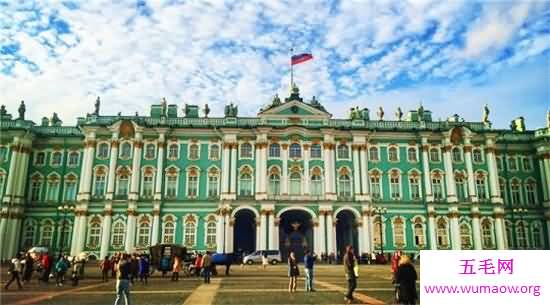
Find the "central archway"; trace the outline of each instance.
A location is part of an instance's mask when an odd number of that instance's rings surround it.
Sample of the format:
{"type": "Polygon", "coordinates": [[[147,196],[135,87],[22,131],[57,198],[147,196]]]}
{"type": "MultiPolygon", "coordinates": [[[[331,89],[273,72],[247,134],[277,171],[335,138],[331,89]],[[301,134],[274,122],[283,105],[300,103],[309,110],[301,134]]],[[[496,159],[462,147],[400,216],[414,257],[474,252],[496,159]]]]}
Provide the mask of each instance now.
{"type": "Polygon", "coordinates": [[[312,215],[308,211],[295,209],[287,210],[280,214],[279,219],[279,247],[283,260],[287,259],[290,252],[293,251],[299,261],[303,261],[304,251],[307,249],[313,250],[314,248],[312,215]]]}
{"type": "Polygon", "coordinates": [[[234,226],[234,238],[233,249],[235,253],[250,253],[256,249],[256,216],[254,212],[249,209],[241,209],[235,213],[234,218],[235,219],[234,226]]]}
{"type": "Polygon", "coordinates": [[[345,250],[346,246],[351,245],[353,246],[355,254],[357,255],[359,254],[358,243],[358,239],[357,220],[355,214],[349,210],[342,210],[337,213],[336,218],[336,232],[337,250],[339,257],[343,257],[345,250]]]}

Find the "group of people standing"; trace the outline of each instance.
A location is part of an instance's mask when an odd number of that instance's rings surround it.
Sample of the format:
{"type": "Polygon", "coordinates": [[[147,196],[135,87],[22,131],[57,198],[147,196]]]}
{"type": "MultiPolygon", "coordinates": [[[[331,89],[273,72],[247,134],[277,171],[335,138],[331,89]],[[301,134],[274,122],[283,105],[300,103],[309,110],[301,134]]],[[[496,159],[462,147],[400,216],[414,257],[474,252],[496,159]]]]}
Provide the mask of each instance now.
{"type": "MultiPolygon", "coordinates": [[[[140,282],[147,284],[150,273],[150,260],[149,255],[145,254],[132,254],[128,256],[128,269],[130,283],[134,283],[135,279],[139,278],[140,282]]],[[[99,266],[102,273],[102,281],[107,282],[109,278],[109,273],[111,273],[111,278],[115,278],[117,274],[117,265],[123,257],[124,253],[116,252],[110,259],[108,255],[100,262],[99,266]]]]}

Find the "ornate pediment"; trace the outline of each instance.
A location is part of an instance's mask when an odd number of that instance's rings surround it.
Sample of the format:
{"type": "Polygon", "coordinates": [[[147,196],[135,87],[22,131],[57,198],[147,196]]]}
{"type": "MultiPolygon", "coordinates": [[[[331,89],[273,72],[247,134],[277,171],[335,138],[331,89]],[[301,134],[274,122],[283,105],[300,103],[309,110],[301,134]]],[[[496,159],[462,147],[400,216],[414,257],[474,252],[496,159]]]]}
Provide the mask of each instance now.
{"type": "Polygon", "coordinates": [[[325,109],[314,96],[310,102],[304,102],[300,96],[298,87],[294,85],[292,89],[289,97],[285,98],[285,102],[283,104],[277,94],[275,95],[271,103],[262,109],[258,115],[259,117],[276,118],[280,119],[283,118],[299,119],[304,118],[329,119],[332,115],[325,110],[325,109]]]}

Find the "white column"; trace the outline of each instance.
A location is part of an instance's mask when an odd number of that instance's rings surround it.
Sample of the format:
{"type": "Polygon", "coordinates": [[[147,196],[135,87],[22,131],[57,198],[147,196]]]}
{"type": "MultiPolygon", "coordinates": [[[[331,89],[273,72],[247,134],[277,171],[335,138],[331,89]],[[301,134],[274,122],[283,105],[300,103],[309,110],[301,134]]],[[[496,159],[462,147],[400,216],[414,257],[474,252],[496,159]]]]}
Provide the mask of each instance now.
{"type": "Polygon", "coordinates": [[[233,253],[234,251],[233,247],[234,245],[234,221],[228,214],[227,216],[227,220],[228,218],[227,225],[227,241],[226,252],[229,253],[233,253]]]}
{"type": "Polygon", "coordinates": [[[257,218],[255,219],[256,223],[256,235],[255,250],[261,250],[260,244],[261,236],[261,221],[257,218]]]}
{"type": "Polygon", "coordinates": [[[312,248],[312,250],[315,254],[319,255],[322,252],[320,243],[319,242],[320,237],[321,233],[319,223],[319,219],[318,219],[314,221],[313,228],[314,244],[312,248]]]}
{"type": "Polygon", "coordinates": [[[266,238],[267,217],[265,209],[263,210],[259,213],[261,213],[260,220],[260,250],[265,250],[267,249],[266,238]]]}
{"type": "Polygon", "coordinates": [[[109,251],[109,245],[111,232],[112,214],[112,210],[110,209],[104,211],[104,216],[102,225],[101,246],[100,255],[99,259],[103,259],[108,255],[109,251]]]}
{"type": "Polygon", "coordinates": [[[70,255],[77,255],[76,250],[78,235],[78,229],[80,221],[80,217],[78,216],[78,212],[75,210],[73,226],[73,230],[71,238],[70,249],[70,255]]]}
{"type": "Polygon", "coordinates": [[[130,207],[128,208],[127,219],[126,233],[125,246],[125,251],[128,253],[132,253],[134,250],[135,239],[136,225],[136,220],[137,212],[134,207],[130,207]]]}
{"type": "Polygon", "coordinates": [[[546,183],[546,187],[548,195],[548,200],[550,200],[550,153],[546,153],[546,154],[544,157],[544,175],[546,183]]]}
{"type": "Polygon", "coordinates": [[[353,161],[353,171],[354,191],[356,201],[362,194],[361,185],[360,165],[359,154],[359,145],[353,144],[355,145],[352,145],[353,158],[352,163],[353,161]]]}
{"type": "Polygon", "coordinates": [[[543,200],[544,202],[549,201],[549,198],[550,186],[546,179],[546,173],[544,159],[544,155],[540,155],[539,158],[539,167],[541,180],[542,184],[541,186],[543,193],[543,200]]]}
{"type": "MultiPolygon", "coordinates": [[[[2,245],[4,245],[8,242],[6,238],[7,234],[7,229],[8,219],[7,210],[2,210],[1,212],[0,225],[0,237],[2,240],[2,245]]],[[[0,248],[0,260],[1,260],[9,258],[7,254],[4,249],[6,248],[3,246],[1,247],[0,248]]]]}
{"type": "Polygon", "coordinates": [[[445,176],[447,196],[448,203],[457,202],[456,189],[456,185],[454,179],[454,175],[452,162],[451,157],[451,146],[449,143],[445,143],[445,145],[443,148],[443,158],[445,170],[445,176]]]}
{"type": "Polygon", "coordinates": [[[362,193],[365,197],[364,196],[364,200],[370,201],[370,192],[369,177],[368,166],[367,149],[367,145],[363,145],[360,151],[361,163],[361,179],[362,193]]]}
{"type": "Polygon", "coordinates": [[[473,241],[475,251],[476,250],[482,250],[482,245],[480,223],[480,215],[479,210],[477,206],[472,206],[472,215],[471,213],[472,221],[473,241]]]}
{"type": "MultiPolygon", "coordinates": [[[[470,199],[471,202],[477,202],[478,200],[475,187],[475,181],[473,168],[472,161],[472,146],[468,143],[464,147],[465,162],[466,166],[467,175],[468,195],[470,199]]],[[[465,141],[469,142],[469,138],[465,141]]]]}
{"type": "Polygon", "coordinates": [[[274,235],[274,218],[273,211],[269,211],[266,216],[267,217],[267,221],[268,241],[268,249],[273,251],[274,247],[273,239],[274,235]]]}
{"type": "Polygon", "coordinates": [[[270,239],[270,243],[272,240],[272,250],[279,250],[279,220],[278,218],[276,219],[274,214],[272,214],[273,221],[272,234],[272,238],[270,239]]]}
{"type": "Polygon", "coordinates": [[[222,166],[221,189],[221,199],[225,199],[228,197],[226,197],[229,192],[230,162],[230,150],[231,144],[227,143],[224,143],[223,146],[222,166]]]}
{"type": "Polygon", "coordinates": [[[288,189],[289,184],[288,177],[288,144],[282,144],[281,147],[282,148],[281,155],[282,163],[281,184],[281,193],[283,196],[287,196],[289,192],[288,189]]]}
{"type": "Polygon", "coordinates": [[[223,223],[223,216],[218,213],[216,216],[216,252],[219,253],[223,253],[224,232],[223,223]]]}
{"type": "Polygon", "coordinates": [[[75,249],[75,255],[77,255],[83,251],[84,247],[86,234],[87,226],[87,210],[86,208],[82,210],[81,211],[79,218],[79,223],[77,235],[77,241],[75,249]]]}
{"type": "Polygon", "coordinates": [[[436,226],[435,221],[435,211],[433,211],[433,207],[429,207],[428,216],[428,229],[429,233],[430,249],[433,250],[437,250],[436,226]]]}
{"type": "Polygon", "coordinates": [[[254,146],[255,148],[255,185],[254,183],[255,196],[256,200],[261,200],[261,194],[262,190],[261,183],[262,170],[261,149],[261,144],[257,143],[256,142],[254,146]]]}
{"type": "Polygon", "coordinates": [[[237,148],[238,144],[234,143],[236,144],[232,144],[231,153],[231,166],[230,173],[231,177],[230,186],[231,199],[236,199],[237,190],[236,192],[236,190],[238,169],[237,168],[237,148]]]}
{"type": "Polygon", "coordinates": [[[140,167],[141,163],[141,158],[142,146],[143,146],[141,133],[135,133],[134,146],[132,166],[132,173],[131,178],[130,193],[129,200],[137,200],[139,196],[139,184],[141,171],[140,167]]]}
{"type": "Polygon", "coordinates": [[[459,216],[458,211],[458,207],[454,206],[450,206],[449,209],[450,228],[451,238],[451,246],[453,250],[460,250],[461,248],[461,242],[459,226],[458,221],[459,216]]]}
{"type": "Polygon", "coordinates": [[[109,169],[107,185],[106,200],[112,200],[114,195],[115,179],[116,173],[115,173],[118,155],[118,144],[119,146],[118,138],[118,134],[114,132],[112,136],[111,147],[109,165],[109,169]]]}
{"type": "Polygon", "coordinates": [[[486,153],[487,163],[489,174],[489,181],[491,197],[491,202],[496,203],[501,203],[503,202],[501,197],[500,192],[498,185],[498,176],[495,157],[494,152],[495,152],[494,143],[492,139],[487,139],[486,144],[487,145],[486,149],[486,153]]]}
{"type": "Polygon", "coordinates": [[[334,152],[334,144],[330,143],[323,143],[324,153],[324,171],[325,177],[324,175],[325,185],[325,200],[336,200],[335,185],[335,181],[334,152]]]}
{"type": "Polygon", "coordinates": [[[162,197],[162,183],[164,179],[164,168],[165,148],[166,144],[164,134],[160,134],[158,141],[157,164],[157,168],[155,180],[155,194],[154,199],[159,201],[162,197]]]}
{"type": "Polygon", "coordinates": [[[260,185],[262,192],[262,197],[263,199],[267,199],[267,143],[262,143],[261,151],[260,155],[261,159],[261,170],[260,185]]]}
{"type": "Polygon", "coordinates": [[[303,146],[303,150],[304,170],[303,180],[304,182],[304,189],[303,193],[306,195],[310,195],[310,170],[309,166],[310,156],[310,145],[306,144],[303,146]]]}
{"type": "Polygon", "coordinates": [[[326,233],[327,243],[327,254],[329,255],[332,253],[336,254],[335,250],[335,246],[333,242],[334,241],[333,236],[333,230],[334,232],[333,223],[333,216],[332,211],[327,211],[326,218],[326,229],[327,235],[326,233]]]}
{"type": "MultiPolygon", "coordinates": [[[[160,220],[160,210],[154,209],[153,212],[152,230],[151,242],[151,246],[153,246],[159,243],[160,220]]],[[[215,232],[218,233],[219,231],[215,232]]]]}
{"type": "Polygon", "coordinates": [[[320,211],[319,214],[319,235],[318,239],[317,244],[319,244],[319,250],[318,254],[324,253],[327,254],[326,241],[326,215],[325,211],[320,211]]]}
{"type": "MultiPolygon", "coordinates": [[[[13,191],[16,175],[17,170],[16,170],[18,163],[18,156],[20,155],[17,150],[19,149],[19,145],[13,144],[10,149],[11,153],[10,165],[8,174],[7,179],[5,191],[5,198],[8,197],[13,194],[13,191]]],[[[2,236],[0,238],[3,238],[3,234],[2,236]]],[[[11,200],[11,198],[8,199],[11,200]]]]}
{"type": "Polygon", "coordinates": [[[372,252],[371,241],[371,237],[372,233],[370,230],[369,222],[370,222],[369,216],[369,212],[367,211],[363,211],[362,217],[363,237],[364,240],[363,245],[364,247],[362,251],[368,253],[372,252]]]}
{"type": "Polygon", "coordinates": [[[496,243],[497,247],[498,250],[502,250],[506,249],[505,237],[506,233],[505,234],[504,214],[504,210],[501,203],[498,205],[494,207],[495,230],[496,243]]]}
{"type": "Polygon", "coordinates": [[[423,173],[425,190],[426,194],[425,194],[427,202],[433,202],[433,196],[431,184],[431,175],[429,165],[429,155],[428,157],[429,145],[427,144],[427,140],[426,138],[422,138],[422,157],[423,173]]]}
{"type": "Polygon", "coordinates": [[[367,253],[367,251],[365,249],[365,231],[363,226],[362,221],[356,224],[358,233],[358,251],[360,256],[363,253],[367,253]]]}

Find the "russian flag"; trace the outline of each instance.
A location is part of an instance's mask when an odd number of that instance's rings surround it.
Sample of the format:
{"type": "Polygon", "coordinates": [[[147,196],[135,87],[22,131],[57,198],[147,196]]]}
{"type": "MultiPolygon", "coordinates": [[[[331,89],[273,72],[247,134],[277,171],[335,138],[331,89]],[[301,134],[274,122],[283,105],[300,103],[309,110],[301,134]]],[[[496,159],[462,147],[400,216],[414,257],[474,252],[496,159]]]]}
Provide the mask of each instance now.
{"type": "Polygon", "coordinates": [[[313,59],[313,55],[309,53],[301,53],[303,54],[293,55],[291,58],[291,65],[294,65],[313,59]]]}

